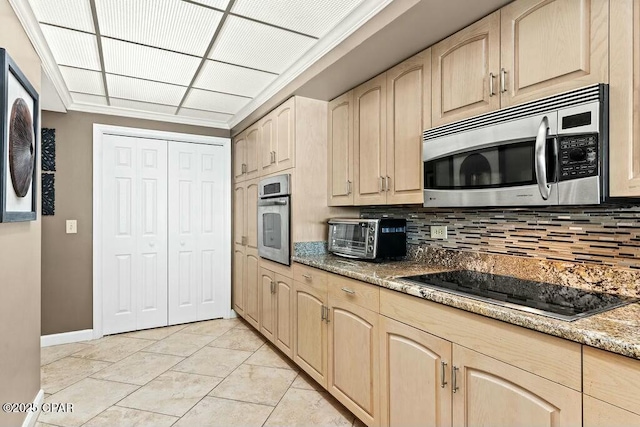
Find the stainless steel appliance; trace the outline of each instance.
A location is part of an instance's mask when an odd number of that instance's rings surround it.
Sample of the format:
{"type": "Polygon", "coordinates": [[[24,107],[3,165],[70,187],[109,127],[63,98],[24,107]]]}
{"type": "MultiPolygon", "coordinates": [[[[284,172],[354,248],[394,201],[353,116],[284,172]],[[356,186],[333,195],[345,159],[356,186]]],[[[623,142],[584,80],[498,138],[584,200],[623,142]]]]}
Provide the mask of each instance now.
{"type": "Polygon", "coordinates": [[[337,218],[329,220],[328,250],[336,255],[351,258],[369,260],[380,260],[386,258],[398,258],[406,256],[406,219],[387,218],[377,219],[356,219],[337,218]]]}
{"type": "Polygon", "coordinates": [[[607,175],[608,151],[608,85],[599,84],[552,97],[490,113],[425,131],[423,135],[424,183],[424,207],[557,205],[600,204],[608,197],[607,175]]]}
{"type": "Polygon", "coordinates": [[[260,257],[290,266],[290,193],[290,174],[285,174],[264,179],[259,182],[258,219],[258,252],[260,257]]]}
{"type": "Polygon", "coordinates": [[[506,307],[567,321],[572,321],[638,301],[634,298],[547,283],[524,280],[509,276],[498,275],[467,270],[452,271],[404,277],[402,279],[424,286],[506,307]]]}

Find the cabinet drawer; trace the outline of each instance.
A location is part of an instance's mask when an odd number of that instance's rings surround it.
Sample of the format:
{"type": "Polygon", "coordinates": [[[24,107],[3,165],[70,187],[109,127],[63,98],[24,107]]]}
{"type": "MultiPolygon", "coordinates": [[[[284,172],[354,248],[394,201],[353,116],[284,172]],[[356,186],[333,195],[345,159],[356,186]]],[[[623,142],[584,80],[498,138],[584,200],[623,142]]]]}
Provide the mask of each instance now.
{"type": "Polygon", "coordinates": [[[295,263],[293,268],[294,280],[307,285],[311,286],[320,291],[326,292],[327,288],[327,279],[328,273],[318,269],[311,267],[306,266],[301,264],[295,263]]]}
{"type": "Polygon", "coordinates": [[[633,359],[590,347],[584,346],[583,351],[584,387],[584,393],[588,395],[635,413],[640,415],[640,360],[633,359]]]}
{"type": "Polygon", "coordinates": [[[329,277],[329,295],[340,300],[349,302],[368,309],[377,313],[379,312],[380,296],[380,287],[352,279],[330,274],[329,277]]]}
{"type": "Polygon", "coordinates": [[[587,395],[583,395],[584,427],[609,427],[614,426],[623,427],[640,426],[640,415],[622,409],[610,404],[591,397],[587,395]]]}

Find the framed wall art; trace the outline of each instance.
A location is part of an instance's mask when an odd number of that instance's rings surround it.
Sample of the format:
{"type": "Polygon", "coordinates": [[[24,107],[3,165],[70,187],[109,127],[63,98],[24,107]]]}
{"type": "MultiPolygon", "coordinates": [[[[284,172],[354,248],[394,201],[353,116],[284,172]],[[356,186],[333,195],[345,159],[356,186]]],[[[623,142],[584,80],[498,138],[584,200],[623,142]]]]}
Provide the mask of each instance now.
{"type": "Polygon", "coordinates": [[[0,48],[0,201],[1,205],[0,214],[0,222],[34,221],[37,216],[37,138],[39,126],[39,95],[5,50],[0,48]]]}

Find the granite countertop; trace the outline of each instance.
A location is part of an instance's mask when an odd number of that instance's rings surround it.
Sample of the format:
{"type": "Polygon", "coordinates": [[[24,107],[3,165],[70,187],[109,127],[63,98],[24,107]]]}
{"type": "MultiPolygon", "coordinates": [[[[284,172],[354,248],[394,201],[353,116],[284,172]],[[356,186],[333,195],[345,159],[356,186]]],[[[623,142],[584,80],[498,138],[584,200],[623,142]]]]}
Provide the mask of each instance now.
{"type": "Polygon", "coordinates": [[[328,254],[320,255],[305,255],[297,254],[291,259],[296,262],[407,294],[499,320],[530,329],[633,358],[640,359],[640,303],[632,304],[571,322],[559,320],[540,315],[533,314],[441,291],[398,279],[399,277],[451,270],[451,268],[431,266],[419,261],[393,261],[377,263],[349,260],[328,254]]]}

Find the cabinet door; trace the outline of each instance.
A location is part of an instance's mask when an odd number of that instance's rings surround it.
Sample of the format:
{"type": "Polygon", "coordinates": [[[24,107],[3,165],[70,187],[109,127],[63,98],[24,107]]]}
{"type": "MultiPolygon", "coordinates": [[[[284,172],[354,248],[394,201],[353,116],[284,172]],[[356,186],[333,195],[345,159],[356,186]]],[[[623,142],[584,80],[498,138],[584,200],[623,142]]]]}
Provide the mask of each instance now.
{"type": "Polygon", "coordinates": [[[276,142],[274,150],[274,154],[276,163],[274,171],[280,171],[291,168],[295,166],[295,114],[294,110],[295,104],[295,99],[293,97],[274,110],[273,115],[276,125],[276,142]]]}
{"type": "Polygon", "coordinates": [[[582,422],[581,393],[561,385],[476,352],[454,344],[453,349],[453,363],[458,369],[456,379],[452,379],[452,385],[456,392],[453,396],[453,426],[511,426],[522,425],[523,421],[532,426],[580,426],[582,422]]]}
{"type": "Polygon", "coordinates": [[[253,179],[259,177],[260,169],[260,129],[257,123],[246,130],[246,179],[253,179]]]}
{"type": "Polygon", "coordinates": [[[433,96],[432,101],[432,126],[436,126],[470,117],[500,108],[499,86],[498,77],[500,66],[500,10],[469,26],[432,47],[433,96]]]}
{"type": "Polygon", "coordinates": [[[346,206],[353,205],[353,126],[354,122],[353,113],[353,91],[349,91],[328,103],[328,180],[329,197],[328,202],[329,206],[346,206]]]}
{"type": "Polygon", "coordinates": [[[591,84],[608,82],[608,58],[609,0],[517,0],[501,9],[501,63],[506,72],[505,80],[506,90],[501,93],[501,107],[505,107],[543,97],[549,96],[591,84]]]}
{"type": "Polygon", "coordinates": [[[281,351],[291,358],[293,354],[292,337],[292,313],[293,283],[292,279],[276,274],[275,279],[275,344],[281,351]]]}
{"type": "Polygon", "coordinates": [[[233,236],[234,244],[244,246],[246,237],[246,185],[243,183],[237,183],[234,188],[234,209],[233,213],[234,229],[233,236]]]}
{"type": "Polygon", "coordinates": [[[233,143],[233,166],[234,182],[238,182],[242,181],[247,178],[245,174],[246,164],[246,133],[242,132],[234,138],[233,143]]]}
{"type": "Polygon", "coordinates": [[[245,319],[253,326],[257,329],[259,328],[259,305],[260,281],[259,259],[257,251],[247,248],[246,251],[246,271],[244,280],[245,286],[245,319]]]}
{"type": "Polygon", "coordinates": [[[611,23],[610,28],[610,85],[609,89],[610,109],[609,167],[610,179],[610,195],[616,197],[640,197],[640,33],[640,3],[636,0],[615,0],[610,2],[611,23]]]}
{"type": "Polygon", "coordinates": [[[431,126],[431,50],[427,49],[393,68],[387,71],[387,157],[386,161],[387,171],[386,185],[387,193],[387,204],[396,204],[423,203],[423,181],[422,136],[423,130],[431,126]]]}
{"type": "Polygon", "coordinates": [[[294,286],[293,307],[294,346],[293,359],[307,374],[324,387],[327,388],[327,324],[323,319],[323,308],[327,302],[327,292],[322,292],[311,286],[295,281],[294,286]]]}
{"type": "Polygon", "coordinates": [[[354,89],[354,204],[359,205],[365,205],[386,204],[385,184],[386,172],[386,73],[384,73],[354,89]]]}
{"type": "Polygon", "coordinates": [[[328,356],[329,367],[328,372],[328,391],[352,412],[369,426],[378,425],[379,421],[379,353],[378,314],[354,304],[339,300],[330,297],[329,335],[328,356]]]}
{"type": "Polygon", "coordinates": [[[246,262],[244,246],[238,245],[234,245],[233,260],[233,279],[232,292],[233,308],[239,316],[244,317],[245,297],[244,286],[246,270],[245,262],[246,262]]]}
{"type": "Polygon", "coordinates": [[[258,180],[246,181],[246,210],[245,243],[248,248],[257,250],[258,244],[257,227],[258,215],[257,211],[258,197],[258,180]]]}
{"type": "Polygon", "coordinates": [[[451,426],[451,380],[450,376],[451,356],[451,343],[447,341],[383,316],[380,317],[381,357],[381,397],[380,402],[382,426],[422,426],[427,425],[437,427],[451,426]]]}
{"type": "Polygon", "coordinates": [[[276,310],[275,303],[275,277],[274,273],[261,267],[260,278],[260,332],[273,343],[275,339],[275,314],[276,310]]]}
{"type": "Polygon", "coordinates": [[[275,163],[275,153],[272,148],[275,146],[275,127],[272,113],[262,119],[259,124],[260,130],[260,176],[264,176],[267,175],[273,171],[275,163]]]}
{"type": "Polygon", "coordinates": [[[587,395],[583,395],[584,415],[584,427],[609,427],[613,426],[620,427],[625,427],[640,426],[640,414],[636,414],[625,410],[613,405],[591,397],[587,395]]]}

